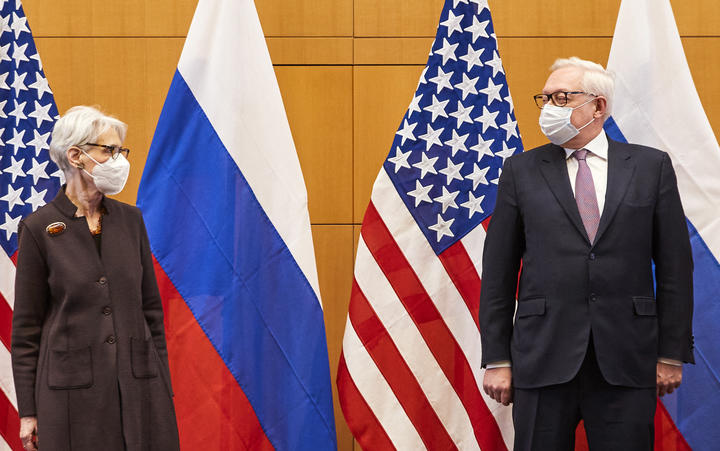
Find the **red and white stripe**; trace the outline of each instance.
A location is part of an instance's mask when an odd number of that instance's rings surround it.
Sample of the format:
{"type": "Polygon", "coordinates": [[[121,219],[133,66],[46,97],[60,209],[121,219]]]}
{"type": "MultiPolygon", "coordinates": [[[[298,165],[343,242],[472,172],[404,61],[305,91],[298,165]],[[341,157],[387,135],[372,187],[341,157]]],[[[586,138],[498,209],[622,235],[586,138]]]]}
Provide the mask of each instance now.
{"type": "Polygon", "coordinates": [[[22,450],[18,436],[19,430],[19,422],[15,390],[12,374],[10,351],[12,316],[14,298],[15,264],[4,252],[0,252],[0,340],[2,344],[0,348],[0,451],[11,450],[22,450]]]}
{"type": "Polygon", "coordinates": [[[353,286],[338,376],[341,405],[349,426],[364,449],[472,449],[495,450],[510,449],[513,438],[511,411],[487,397],[482,388],[480,333],[477,320],[480,285],[480,266],[485,230],[479,226],[437,257],[400,197],[385,170],[381,169],[374,185],[370,203],[362,225],[355,265],[353,286]]]}

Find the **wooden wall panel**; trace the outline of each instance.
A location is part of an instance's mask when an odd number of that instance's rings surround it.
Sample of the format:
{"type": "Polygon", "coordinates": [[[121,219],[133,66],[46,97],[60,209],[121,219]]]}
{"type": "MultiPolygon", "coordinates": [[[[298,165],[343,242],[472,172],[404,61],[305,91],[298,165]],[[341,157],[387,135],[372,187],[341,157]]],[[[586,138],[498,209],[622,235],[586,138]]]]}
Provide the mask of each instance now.
{"type": "Polygon", "coordinates": [[[360,223],[370,199],[371,188],[383,161],[389,153],[396,131],[412,97],[422,71],[423,66],[355,66],[354,72],[354,223],[360,223]]]}
{"type": "Polygon", "coordinates": [[[713,129],[716,139],[720,136],[720,86],[717,82],[720,78],[720,61],[718,57],[720,53],[720,38],[713,38],[700,37],[696,38],[683,38],[683,44],[690,69],[705,112],[713,129]]]}
{"type": "Polygon", "coordinates": [[[312,38],[302,37],[298,38],[280,37],[268,37],[266,40],[273,65],[348,65],[353,63],[353,41],[351,37],[312,38]]]}
{"type": "MultiPolygon", "coordinates": [[[[583,2],[563,0],[525,1],[512,2],[491,0],[490,5],[496,30],[499,36],[599,36],[612,37],[621,0],[607,0],[600,2],[583,2]]],[[[679,32],[684,36],[720,36],[720,3],[715,0],[671,0],[679,32]]]]}
{"type": "MultiPolygon", "coordinates": [[[[560,0],[545,0],[541,1],[527,0],[519,1],[489,0],[495,31],[500,36],[612,36],[621,0],[608,0],[600,2],[560,0]]],[[[382,36],[391,37],[434,36],[440,13],[445,0],[355,0],[355,36],[382,36]]],[[[671,0],[680,33],[685,36],[720,36],[720,3],[715,0],[671,0]]]]}
{"type": "MultiPolygon", "coordinates": [[[[198,0],[63,0],[25,0],[23,4],[27,16],[32,18],[30,23],[34,36],[186,36],[198,0]]],[[[264,32],[268,36],[353,36],[353,0],[255,0],[264,32]]]]}
{"type": "Polygon", "coordinates": [[[428,55],[432,45],[434,38],[422,37],[416,38],[358,38],[354,39],[354,63],[360,65],[399,65],[406,64],[425,65],[428,59],[428,55]]]}
{"type": "Polygon", "coordinates": [[[352,68],[345,66],[277,66],[276,73],[307,186],[311,223],[350,223],[352,219],[352,68]]]}
{"type": "Polygon", "coordinates": [[[156,124],[176,67],[183,42],[183,38],[105,38],[101,39],[83,38],[37,38],[36,43],[44,65],[44,69],[54,95],[60,114],[75,105],[99,105],[106,112],[115,116],[128,124],[128,134],[125,144],[132,150],[129,159],[131,165],[131,173],[125,189],[114,198],[134,205],[140,179],[156,124]]]}
{"type": "Polygon", "coordinates": [[[256,5],[265,36],[353,36],[353,0],[255,0],[256,5]]]}
{"type": "Polygon", "coordinates": [[[354,23],[354,37],[371,37],[376,36],[397,37],[434,36],[440,14],[444,4],[444,0],[354,0],[355,4],[354,23]]]}
{"type": "Polygon", "coordinates": [[[335,383],[339,359],[342,348],[342,340],[346,319],[352,281],[352,271],[354,255],[353,248],[353,225],[314,225],[312,227],[324,313],[328,346],[329,360],[333,390],[334,409],[339,450],[351,450],[353,445],[353,439],[339,406],[337,394],[337,388],[335,383]]]}
{"type": "Polygon", "coordinates": [[[23,0],[23,7],[29,20],[29,25],[35,37],[44,36],[77,36],[81,37],[96,36],[144,36],[177,37],[186,35],[198,0],[62,0],[23,0]]]}

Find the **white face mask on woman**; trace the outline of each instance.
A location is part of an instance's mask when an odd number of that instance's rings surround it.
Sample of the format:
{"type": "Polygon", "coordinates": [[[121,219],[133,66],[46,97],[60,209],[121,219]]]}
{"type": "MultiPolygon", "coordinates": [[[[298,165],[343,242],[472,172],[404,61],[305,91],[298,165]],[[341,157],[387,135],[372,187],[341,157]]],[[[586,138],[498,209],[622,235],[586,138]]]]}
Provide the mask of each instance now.
{"type": "Polygon", "coordinates": [[[127,181],[129,175],[130,163],[122,154],[118,154],[116,158],[109,158],[105,163],[100,163],[83,150],[82,152],[96,164],[90,173],[83,169],[93,180],[98,190],[103,194],[112,195],[119,193],[124,187],[127,181]]]}
{"type": "Polygon", "coordinates": [[[539,119],[539,124],[542,131],[553,144],[562,145],[578,135],[580,131],[594,121],[594,117],[589,122],[578,129],[571,122],[571,115],[574,110],[583,106],[595,99],[593,98],[576,107],[558,106],[548,103],[543,106],[539,119]]]}

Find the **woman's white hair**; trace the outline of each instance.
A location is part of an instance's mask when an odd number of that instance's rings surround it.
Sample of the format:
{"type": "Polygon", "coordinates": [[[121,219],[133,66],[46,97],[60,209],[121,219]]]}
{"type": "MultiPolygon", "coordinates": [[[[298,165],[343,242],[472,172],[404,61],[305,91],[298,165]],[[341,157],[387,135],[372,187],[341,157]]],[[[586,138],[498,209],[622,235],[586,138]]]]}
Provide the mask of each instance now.
{"type": "Polygon", "coordinates": [[[571,57],[569,58],[560,58],[556,60],[550,68],[550,72],[567,67],[575,67],[581,69],[583,72],[580,89],[588,93],[605,97],[607,101],[607,107],[604,119],[611,115],[614,91],[614,74],[606,69],[600,64],[590,61],[581,59],[577,57],[571,57]]]}
{"type": "Polygon", "coordinates": [[[55,123],[52,133],[50,147],[50,157],[64,173],[69,171],[71,166],[67,158],[67,149],[73,146],[79,146],[91,142],[95,142],[97,138],[111,128],[115,130],[122,141],[125,139],[127,128],[126,124],[115,118],[105,114],[95,107],[87,106],[76,106],[71,108],[55,123]]]}

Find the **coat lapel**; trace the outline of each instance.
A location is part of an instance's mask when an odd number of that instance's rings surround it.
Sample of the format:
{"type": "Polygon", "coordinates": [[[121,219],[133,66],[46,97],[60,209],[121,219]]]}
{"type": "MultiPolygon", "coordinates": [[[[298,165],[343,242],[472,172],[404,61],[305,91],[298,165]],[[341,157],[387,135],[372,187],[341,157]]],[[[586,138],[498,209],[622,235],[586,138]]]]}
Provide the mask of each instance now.
{"type": "Polygon", "coordinates": [[[569,219],[575,226],[583,237],[589,242],[589,240],[580,216],[570,183],[567,168],[567,164],[563,148],[552,144],[542,155],[540,169],[553,194],[564,210],[569,219]]]}
{"type": "Polygon", "coordinates": [[[607,229],[614,217],[620,204],[626,193],[634,172],[635,167],[629,151],[616,142],[608,139],[608,171],[606,197],[603,212],[602,212],[596,236],[595,243],[599,241],[602,235],[607,229]]]}

